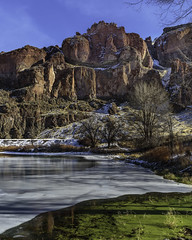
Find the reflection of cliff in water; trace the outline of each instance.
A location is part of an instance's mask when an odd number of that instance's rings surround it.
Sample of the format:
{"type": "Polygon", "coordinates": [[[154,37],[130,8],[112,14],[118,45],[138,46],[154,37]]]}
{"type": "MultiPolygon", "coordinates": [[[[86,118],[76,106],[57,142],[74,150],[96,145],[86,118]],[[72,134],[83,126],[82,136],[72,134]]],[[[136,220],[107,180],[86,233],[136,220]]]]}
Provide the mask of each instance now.
{"type": "Polygon", "coordinates": [[[68,173],[75,171],[82,171],[86,169],[86,168],[90,168],[96,166],[96,161],[94,160],[88,160],[82,157],[78,156],[45,156],[16,156],[12,157],[8,156],[4,156],[6,157],[0,159],[0,178],[4,178],[8,177],[9,179],[16,176],[21,178],[30,175],[50,175],[68,173]]]}
{"type": "MultiPolygon", "coordinates": [[[[29,221],[7,231],[0,235],[1,240],[12,240],[16,239],[23,240],[40,240],[44,239],[48,240],[91,239],[135,239],[135,231],[136,227],[141,225],[146,230],[141,234],[146,234],[147,237],[152,234],[152,239],[158,239],[153,237],[158,235],[163,230],[158,226],[168,227],[164,222],[166,221],[167,210],[174,202],[174,208],[180,211],[178,215],[186,216],[189,220],[191,214],[188,207],[191,205],[189,200],[192,196],[192,193],[187,193],[183,194],[179,193],[156,193],[149,193],[142,195],[126,195],[116,198],[97,200],[91,200],[82,202],[73,206],[55,211],[52,211],[41,214],[29,221]],[[150,231],[155,227],[156,235],[150,231]],[[155,221],[159,215],[162,216],[158,221],[155,221]],[[185,207],[183,209],[182,207],[184,203],[185,207]],[[140,223],[141,218],[143,222],[140,223]],[[140,225],[137,225],[138,221],[140,225]]],[[[190,229],[190,221],[188,221],[186,229],[190,229]]],[[[188,238],[170,238],[173,239],[190,239],[188,238]]],[[[145,240],[150,238],[141,238],[145,240]]],[[[169,228],[171,232],[173,230],[169,228]]]]}

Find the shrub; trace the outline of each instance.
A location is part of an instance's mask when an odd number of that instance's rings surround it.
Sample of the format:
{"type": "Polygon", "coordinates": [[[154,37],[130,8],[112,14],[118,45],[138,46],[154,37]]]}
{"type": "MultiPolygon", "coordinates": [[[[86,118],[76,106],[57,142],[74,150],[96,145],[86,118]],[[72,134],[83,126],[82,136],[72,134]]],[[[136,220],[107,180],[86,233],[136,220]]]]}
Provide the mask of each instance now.
{"type": "Polygon", "coordinates": [[[48,147],[46,146],[36,146],[32,145],[20,146],[10,146],[0,147],[0,152],[8,151],[11,152],[32,152],[30,151],[37,152],[78,152],[86,151],[86,148],[84,147],[77,147],[72,145],[56,144],[55,144],[48,147]]]}
{"type": "Polygon", "coordinates": [[[86,147],[91,146],[91,142],[89,138],[85,137],[83,138],[78,140],[79,144],[84,146],[88,146],[86,147]]]}
{"type": "Polygon", "coordinates": [[[53,145],[49,147],[46,148],[45,151],[50,152],[75,152],[79,151],[77,152],[85,151],[85,148],[83,147],[79,147],[71,145],[58,144],[54,144],[56,145],[53,145]]]}
{"type": "Polygon", "coordinates": [[[142,157],[142,159],[146,160],[150,162],[162,162],[166,163],[170,160],[171,156],[171,154],[169,148],[165,146],[159,146],[161,147],[157,147],[146,152],[142,157]]]}
{"type": "Polygon", "coordinates": [[[22,147],[19,146],[1,146],[0,148],[0,152],[9,151],[13,151],[11,152],[17,151],[22,147]]]}
{"type": "Polygon", "coordinates": [[[163,178],[171,180],[176,180],[177,178],[174,173],[169,172],[163,176],[165,177],[163,178]]]}
{"type": "Polygon", "coordinates": [[[191,163],[190,157],[186,156],[179,156],[181,157],[176,158],[174,162],[175,166],[179,169],[183,169],[189,167],[187,166],[191,166],[192,162],[191,163]]]}

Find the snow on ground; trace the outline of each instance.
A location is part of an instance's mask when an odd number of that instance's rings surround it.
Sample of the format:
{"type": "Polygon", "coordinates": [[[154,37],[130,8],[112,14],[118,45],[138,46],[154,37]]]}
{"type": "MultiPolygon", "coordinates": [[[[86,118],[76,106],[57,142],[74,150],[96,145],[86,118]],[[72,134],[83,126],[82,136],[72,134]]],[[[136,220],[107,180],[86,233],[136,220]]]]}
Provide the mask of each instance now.
{"type": "Polygon", "coordinates": [[[37,137],[40,138],[54,138],[50,140],[50,144],[52,140],[53,142],[54,143],[58,143],[59,145],[59,143],[67,145],[80,146],[78,142],[78,140],[79,132],[78,132],[81,125],[81,123],[79,122],[75,122],[63,127],[56,128],[47,130],[45,130],[37,137]]]}
{"type": "MultiPolygon", "coordinates": [[[[48,147],[57,144],[63,144],[65,145],[80,146],[77,140],[82,138],[80,128],[82,126],[82,121],[86,121],[89,119],[87,119],[79,122],[75,122],[63,127],[59,127],[51,129],[47,129],[42,132],[36,139],[0,139],[0,147],[13,146],[21,146],[21,147],[29,145],[39,146],[43,146],[48,147]]],[[[192,121],[192,108],[190,105],[186,110],[173,116],[174,128],[174,132],[180,135],[186,134],[187,136],[192,135],[192,127],[191,129],[192,121]]],[[[111,116],[118,121],[121,121],[124,129],[124,132],[128,134],[130,130],[127,119],[131,110],[127,103],[125,102],[118,107],[120,113],[111,116]]],[[[101,108],[94,112],[90,113],[90,117],[94,117],[101,121],[108,115],[108,111],[111,106],[111,103],[107,103],[101,108]]]]}
{"type": "Polygon", "coordinates": [[[97,70],[101,70],[102,71],[112,69],[116,69],[118,67],[120,67],[118,66],[122,63],[117,63],[119,64],[116,64],[112,66],[104,67],[98,67],[93,69],[97,70]]]}
{"type": "Polygon", "coordinates": [[[155,59],[153,59],[153,67],[158,70],[159,70],[159,72],[162,78],[162,83],[165,88],[168,86],[170,78],[171,72],[171,68],[167,68],[160,65],[159,61],[155,59]]]}
{"type": "Polygon", "coordinates": [[[71,145],[75,146],[79,146],[77,139],[69,138],[69,137],[65,139],[57,139],[53,138],[49,139],[0,139],[0,145],[1,147],[12,146],[19,146],[17,147],[29,146],[33,145],[34,147],[37,146],[46,146],[48,147],[52,145],[59,144],[71,145]]]}
{"type": "Polygon", "coordinates": [[[109,109],[112,107],[112,103],[108,103],[110,104],[104,104],[106,105],[102,106],[103,107],[95,111],[96,113],[107,114],[109,113],[109,109]]]}
{"type": "MultiPolygon", "coordinates": [[[[42,132],[41,132],[37,138],[38,139],[0,139],[0,147],[13,146],[22,146],[20,147],[32,145],[37,146],[44,146],[48,147],[52,145],[59,144],[69,145],[76,146],[80,146],[78,142],[78,140],[81,136],[80,128],[82,124],[81,122],[75,122],[63,127],[59,127],[51,129],[46,129],[42,132]]],[[[111,103],[105,105],[100,109],[91,114],[90,115],[91,118],[93,115],[99,119],[101,119],[107,114],[109,109],[112,105],[111,103]]],[[[87,120],[82,120],[85,121],[87,120]]]]}
{"type": "Polygon", "coordinates": [[[191,125],[192,123],[192,110],[190,106],[188,107],[187,108],[187,109],[177,114],[176,115],[175,117],[178,121],[186,123],[191,125]]]}

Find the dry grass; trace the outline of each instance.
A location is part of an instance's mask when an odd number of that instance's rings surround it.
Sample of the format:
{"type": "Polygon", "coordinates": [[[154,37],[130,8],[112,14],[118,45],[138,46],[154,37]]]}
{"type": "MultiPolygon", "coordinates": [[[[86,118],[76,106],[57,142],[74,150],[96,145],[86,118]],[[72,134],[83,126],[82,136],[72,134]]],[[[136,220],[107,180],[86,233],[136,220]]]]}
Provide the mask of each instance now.
{"type": "Polygon", "coordinates": [[[192,163],[189,156],[180,156],[173,161],[173,162],[178,169],[184,169],[190,166],[191,166],[192,163]]]}
{"type": "Polygon", "coordinates": [[[166,146],[159,146],[161,147],[157,147],[148,151],[143,154],[142,159],[150,162],[162,162],[166,163],[170,160],[171,156],[171,154],[169,148],[166,146]]]}
{"type": "Polygon", "coordinates": [[[86,151],[86,148],[84,147],[79,147],[71,145],[57,144],[46,148],[46,151],[49,152],[81,152],[86,151]]]}
{"type": "Polygon", "coordinates": [[[84,147],[78,147],[71,145],[64,145],[56,144],[48,147],[46,146],[36,146],[32,145],[20,146],[8,146],[0,147],[0,152],[79,152],[86,151],[86,148],[84,147]]]}
{"type": "Polygon", "coordinates": [[[12,146],[1,146],[0,148],[0,152],[30,152],[36,148],[38,148],[38,146],[31,145],[19,146],[14,145],[12,146]]]}
{"type": "Polygon", "coordinates": [[[3,152],[8,151],[13,152],[17,151],[22,147],[18,146],[0,146],[0,152],[3,152]]]}

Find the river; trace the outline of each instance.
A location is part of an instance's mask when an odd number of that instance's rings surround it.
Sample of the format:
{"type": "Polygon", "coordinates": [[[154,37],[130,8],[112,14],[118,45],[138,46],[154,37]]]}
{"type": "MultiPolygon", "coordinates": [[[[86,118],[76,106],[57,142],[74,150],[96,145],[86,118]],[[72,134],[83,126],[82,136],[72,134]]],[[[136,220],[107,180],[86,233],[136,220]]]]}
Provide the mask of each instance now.
{"type": "Polygon", "coordinates": [[[85,200],[91,199],[108,198],[120,196],[126,194],[142,194],[148,192],[190,192],[192,189],[191,187],[183,184],[179,184],[172,181],[166,180],[161,177],[154,174],[149,170],[141,167],[126,163],[122,161],[114,160],[109,156],[85,155],[53,155],[22,155],[4,155],[0,156],[0,233],[6,230],[30,219],[42,212],[63,208],[85,200]]]}

